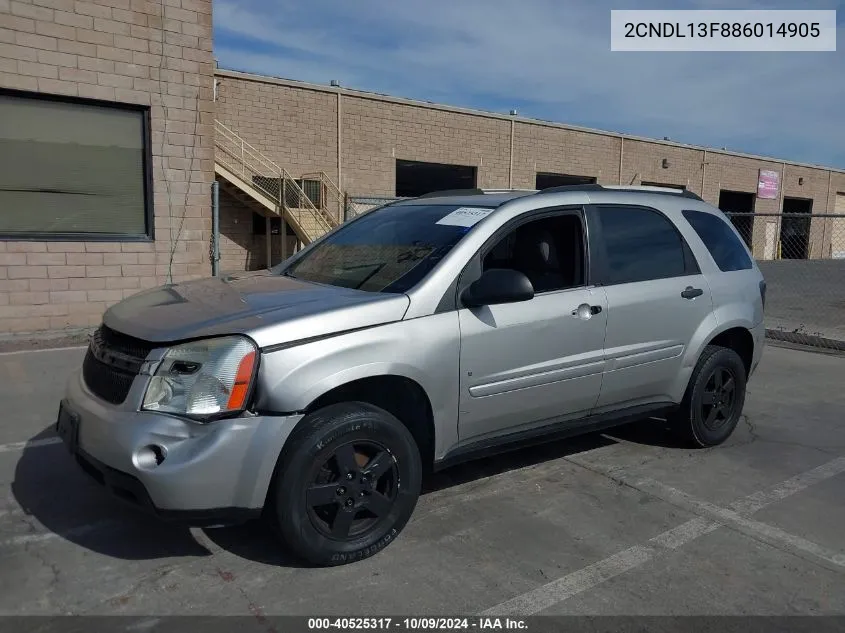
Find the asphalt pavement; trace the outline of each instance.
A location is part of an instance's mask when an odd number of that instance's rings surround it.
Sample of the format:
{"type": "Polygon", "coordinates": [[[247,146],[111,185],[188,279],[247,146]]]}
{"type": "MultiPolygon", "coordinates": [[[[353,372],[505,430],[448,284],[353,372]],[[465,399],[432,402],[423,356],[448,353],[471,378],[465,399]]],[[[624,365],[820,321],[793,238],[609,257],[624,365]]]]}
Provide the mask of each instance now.
{"type": "Polygon", "coordinates": [[[394,544],[367,561],[333,569],[308,569],[283,552],[261,523],[234,528],[201,530],[162,524],[108,497],[77,468],[51,429],[66,376],[81,363],[83,349],[0,354],[0,614],[246,615],[255,618],[285,614],[375,615],[380,614],[770,615],[845,614],[845,357],[769,347],[750,385],[745,417],[727,444],[707,451],[679,447],[660,420],[646,420],[603,434],[594,434],[459,466],[432,477],[409,525],[394,544]]]}

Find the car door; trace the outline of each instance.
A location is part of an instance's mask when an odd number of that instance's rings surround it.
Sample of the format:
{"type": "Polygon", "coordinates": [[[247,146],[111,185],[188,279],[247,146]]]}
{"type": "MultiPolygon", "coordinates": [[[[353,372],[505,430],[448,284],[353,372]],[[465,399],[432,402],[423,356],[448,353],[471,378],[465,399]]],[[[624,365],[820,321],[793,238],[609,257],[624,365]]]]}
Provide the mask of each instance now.
{"type": "Polygon", "coordinates": [[[461,443],[579,418],[588,414],[598,398],[604,364],[603,347],[607,309],[604,290],[588,285],[588,266],[583,214],[581,209],[569,209],[522,218],[498,231],[465,270],[459,287],[463,288],[479,277],[485,268],[513,268],[526,273],[535,285],[535,296],[529,301],[469,308],[458,305],[461,337],[459,434],[461,443]],[[519,253],[531,247],[533,234],[554,235],[556,244],[551,253],[538,241],[539,252],[559,261],[548,264],[549,270],[535,270],[519,253]]]}
{"type": "Polygon", "coordinates": [[[669,218],[654,208],[632,205],[594,205],[587,210],[594,255],[601,261],[596,267],[607,297],[608,307],[605,347],[606,364],[596,412],[672,401],[672,393],[688,344],[705,321],[714,321],[710,288],[683,236],[669,218]]]}

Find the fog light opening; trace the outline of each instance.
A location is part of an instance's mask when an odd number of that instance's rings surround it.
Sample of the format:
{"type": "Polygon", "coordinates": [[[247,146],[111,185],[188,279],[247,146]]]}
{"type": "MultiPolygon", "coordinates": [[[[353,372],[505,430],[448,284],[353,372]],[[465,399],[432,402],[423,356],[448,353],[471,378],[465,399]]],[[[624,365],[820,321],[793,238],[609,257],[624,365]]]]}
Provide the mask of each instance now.
{"type": "Polygon", "coordinates": [[[142,469],[153,469],[160,465],[166,458],[166,449],[159,445],[147,445],[136,452],[135,458],[136,466],[142,469]]]}

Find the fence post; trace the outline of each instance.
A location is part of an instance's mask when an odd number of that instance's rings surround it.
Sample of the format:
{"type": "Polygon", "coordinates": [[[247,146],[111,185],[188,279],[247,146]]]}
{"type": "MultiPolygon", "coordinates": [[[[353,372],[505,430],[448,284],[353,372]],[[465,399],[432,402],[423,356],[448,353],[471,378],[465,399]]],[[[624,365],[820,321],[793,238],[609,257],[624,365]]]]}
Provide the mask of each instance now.
{"type": "Polygon", "coordinates": [[[281,221],[281,228],[280,232],[282,241],[281,248],[281,256],[283,263],[287,258],[287,232],[286,215],[285,211],[287,206],[286,187],[286,180],[283,172],[281,176],[282,184],[281,190],[282,194],[281,221]]]}
{"type": "Polygon", "coordinates": [[[245,178],[245,160],[244,141],[245,140],[241,139],[241,156],[242,174],[242,178],[246,179],[245,178]]]}
{"type": "Polygon", "coordinates": [[[212,184],[212,243],[211,254],[212,276],[217,277],[219,272],[218,268],[220,259],[219,250],[219,181],[215,179],[212,184]]]}

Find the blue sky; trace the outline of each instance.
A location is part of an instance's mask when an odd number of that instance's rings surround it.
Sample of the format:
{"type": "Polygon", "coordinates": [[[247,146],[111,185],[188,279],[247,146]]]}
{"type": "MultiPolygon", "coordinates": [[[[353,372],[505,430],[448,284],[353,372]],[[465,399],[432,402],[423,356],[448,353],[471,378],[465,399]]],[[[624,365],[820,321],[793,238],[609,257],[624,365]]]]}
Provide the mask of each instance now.
{"type": "Polygon", "coordinates": [[[515,107],[519,115],[657,138],[666,136],[678,141],[845,168],[845,2],[833,0],[691,0],[685,1],[519,0],[214,0],[214,53],[221,67],[323,84],[337,78],[346,87],[505,113],[515,107]],[[832,53],[630,53],[609,51],[610,9],[667,9],[766,8],[779,9],[838,9],[838,50],[832,53]]]}

